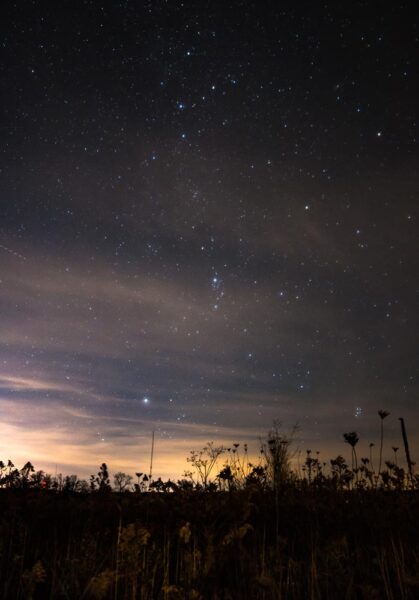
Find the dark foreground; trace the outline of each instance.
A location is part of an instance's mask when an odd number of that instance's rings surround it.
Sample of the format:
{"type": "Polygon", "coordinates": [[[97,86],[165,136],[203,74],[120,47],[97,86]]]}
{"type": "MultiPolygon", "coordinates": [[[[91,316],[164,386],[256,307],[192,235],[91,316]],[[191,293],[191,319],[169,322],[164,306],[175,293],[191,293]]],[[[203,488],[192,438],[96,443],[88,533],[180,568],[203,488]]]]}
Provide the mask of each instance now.
{"type": "Polygon", "coordinates": [[[89,494],[59,493],[43,490],[0,489],[0,598],[19,599],[130,599],[153,600],[244,599],[253,600],[288,599],[413,599],[419,597],[419,496],[417,491],[362,490],[358,491],[303,490],[293,487],[276,493],[254,489],[230,492],[113,493],[108,491],[89,494]]]}

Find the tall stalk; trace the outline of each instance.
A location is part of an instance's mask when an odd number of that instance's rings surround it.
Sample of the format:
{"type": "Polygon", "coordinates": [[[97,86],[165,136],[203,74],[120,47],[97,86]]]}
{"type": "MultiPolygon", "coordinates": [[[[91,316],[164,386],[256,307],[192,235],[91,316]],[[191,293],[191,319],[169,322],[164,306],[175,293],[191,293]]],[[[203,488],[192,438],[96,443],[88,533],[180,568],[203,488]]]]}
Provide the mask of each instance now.
{"type": "Polygon", "coordinates": [[[359,440],[359,435],[355,432],[343,433],[344,441],[350,445],[352,450],[352,472],[355,473],[357,483],[359,476],[358,470],[358,466],[357,455],[355,447],[359,440]]]}
{"type": "Polygon", "coordinates": [[[401,425],[403,440],[405,449],[406,459],[408,467],[409,477],[411,485],[413,484],[413,477],[412,462],[411,460],[409,448],[407,435],[405,426],[403,418],[399,418],[401,425]]]}
{"type": "Polygon", "coordinates": [[[380,415],[381,423],[381,427],[380,446],[379,463],[378,476],[382,475],[381,474],[382,460],[383,445],[384,433],[384,419],[391,414],[387,411],[383,410],[379,410],[378,413],[379,417],[380,415]]]}
{"type": "Polygon", "coordinates": [[[369,454],[370,466],[372,472],[374,472],[373,460],[373,456],[372,449],[374,447],[374,443],[371,442],[369,445],[369,450],[370,450],[369,454]]]}

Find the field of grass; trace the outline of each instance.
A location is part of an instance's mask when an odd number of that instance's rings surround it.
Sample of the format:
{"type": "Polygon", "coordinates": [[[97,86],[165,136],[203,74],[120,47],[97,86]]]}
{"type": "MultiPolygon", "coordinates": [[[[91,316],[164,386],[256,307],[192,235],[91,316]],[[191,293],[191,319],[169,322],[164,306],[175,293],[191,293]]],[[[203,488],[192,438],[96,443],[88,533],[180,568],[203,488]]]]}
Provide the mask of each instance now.
{"type": "Polygon", "coordinates": [[[345,441],[351,446],[352,458],[350,467],[341,456],[324,464],[308,450],[298,474],[290,469],[290,439],[273,430],[262,446],[258,464],[248,463],[246,447],[217,448],[210,444],[201,451],[190,453],[190,474],[176,483],[151,480],[139,473],[136,484],[125,474],[116,474],[112,489],[105,464],[89,482],[79,482],[76,477],[56,478],[34,471],[29,462],[19,471],[10,463],[0,465],[0,599],[214,600],[419,599],[419,481],[411,469],[407,472],[397,466],[397,449],[393,450],[395,462],[380,462],[378,469],[373,469],[372,460],[356,456],[356,432],[345,434],[345,441]]]}

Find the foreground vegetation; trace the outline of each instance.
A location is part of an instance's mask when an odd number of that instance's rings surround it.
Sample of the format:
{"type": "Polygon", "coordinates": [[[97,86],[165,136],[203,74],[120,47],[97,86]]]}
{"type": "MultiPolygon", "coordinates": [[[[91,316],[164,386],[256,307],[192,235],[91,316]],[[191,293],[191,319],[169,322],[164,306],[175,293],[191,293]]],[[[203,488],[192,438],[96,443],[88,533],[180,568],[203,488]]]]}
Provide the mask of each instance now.
{"type": "Polygon", "coordinates": [[[0,464],[0,598],[190,600],[353,599],[413,599],[419,597],[419,482],[410,465],[407,473],[397,465],[397,448],[393,449],[394,461],[383,462],[381,449],[374,471],[372,447],[369,457],[356,457],[358,437],[354,431],[344,435],[351,450],[351,465],[340,456],[326,464],[308,450],[303,464],[295,472],[290,468],[291,438],[275,427],[261,447],[261,453],[255,464],[249,463],[246,446],[235,444],[225,449],[209,444],[199,452],[192,452],[189,458],[191,470],[178,482],[151,481],[141,473],[136,474],[136,483],[124,473],[115,473],[113,489],[105,463],[89,482],[80,482],[75,476],[54,478],[35,471],[29,462],[19,471],[10,464],[0,464]]]}

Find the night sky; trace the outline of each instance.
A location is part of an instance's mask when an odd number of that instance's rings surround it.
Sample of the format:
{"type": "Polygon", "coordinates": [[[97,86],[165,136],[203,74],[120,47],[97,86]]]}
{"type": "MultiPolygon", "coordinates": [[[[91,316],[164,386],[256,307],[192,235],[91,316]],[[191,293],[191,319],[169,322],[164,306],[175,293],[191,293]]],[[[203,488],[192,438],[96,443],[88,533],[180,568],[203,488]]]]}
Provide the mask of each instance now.
{"type": "Polygon", "coordinates": [[[181,476],[188,452],[207,443],[257,442],[276,418],[288,429],[298,422],[297,447],[321,451],[325,459],[347,451],[341,433],[356,430],[361,436],[359,456],[379,437],[379,408],[391,412],[385,423],[389,443],[401,446],[398,417],[405,417],[414,460],[419,460],[418,385],[419,290],[417,88],[417,31],[414,3],[335,2],[317,3],[157,1],[139,2],[64,1],[6,3],[2,10],[0,228],[0,458],[18,464],[30,459],[37,468],[87,474],[105,460],[112,471],[148,470],[151,432],[156,430],[155,476],[181,476]]]}

